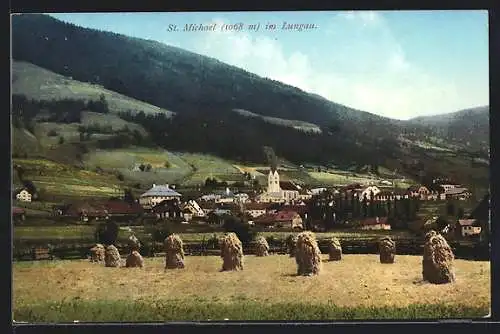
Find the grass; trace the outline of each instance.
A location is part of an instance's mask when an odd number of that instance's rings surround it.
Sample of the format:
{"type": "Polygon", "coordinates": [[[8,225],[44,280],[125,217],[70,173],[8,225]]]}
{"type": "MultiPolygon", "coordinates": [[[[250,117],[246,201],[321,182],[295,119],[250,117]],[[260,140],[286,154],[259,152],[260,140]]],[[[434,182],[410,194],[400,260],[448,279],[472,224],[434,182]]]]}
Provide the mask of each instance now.
{"type": "Polygon", "coordinates": [[[324,262],[321,275],[313,277],[295,276],[296,268],[295,261],[287,256],[273,255],[265,258],[245,256],[245,269],[240,272],[220,272],[221,258],[213,256],[191,256],[186,258],[186,268],[182,270],[163,271],[163,258],[145,258],[146,267],[142,269],[108,268],[84,260],[24,262],[13,264],[13,302],[14,320],[22,321],[144,321],[228,319],[233,320],[310,320],[389,319],[450,318],[470,317],[486,315],[490,306],[490,262],[455,260],[457,280],[454,284],[432,285],[421,281],[421,256],[398,256],[394,265],[380,265],[377,255],[344,255],[341,262],[324,262]]]}
{"type": "Polygon", "coordinates": [[[243,179],[242,172],[230,162],[221,158],[206,154],[190,153],[176,153],[179,157],[193,168],[193,172],[184,180],[183,185],[186,186],[195,186],[204,184],[207,178],[212,177],[230,182],[233,181],[242,181],[243,179]]]}
{"type": "MultiPolygon", "coordinates": [[[[14,226],[13,236],[15,240],[25,239],[34,240],[47,240],[65,238],[75,240],[79,239],[84,240],[93,240],[95,230],[95,226],[87,225],[75,225],[73,226],[14,226]]],[[[345,239],[352,239],[361,240],[377,238],[381,236],[388,235],[396,239],[412,238],[412,235],[406,231],[356,231],[348,230],[322,233],[315,233],[319,240],[334,237],[345,239]]],[[[224,232],[190,233],[184,233],[180,232],[179,235],[184,242],[198,242],[210,239],[215,233],[218,237],[224,232]]],[[[266,232],[258,233],[267,238],[272,238],[280,240],[285,240],[291,232],[266,232]]],[[[149,236],[144,234],[144,228],[140,226],[131,228],[138,235],[150,240],[149,236]]],[[[128,237],[128,233],[122,232],[119,235],[128,237]]]]}
{"type": "Polygon", "coordinates": [[[26,62],[14,61],[12,65],[12,72],[16,79],[12,84],[12,94],[25,94],[29,99],[42,100],[46,100],[68,98],[92,100],[98,100],[101,94],[105,95],[109,108],[112,113],[124,112],[129,110],[138,112],[142,111],[146,114],[164,113],[168,115],[173,113],[166,110],[126,96],[106,89],[101,86],[84,82],[77,81],[63,76],[26,62]]]}
{"type": "Polygon", "coordinates": [[[13,163],[21,166],[25,171],[24,178],[32,181],[38,189],[44,190],[46,194],[58,196],[99,197],[108,197],[122,195],[122,187],[116,178],[86,170],[79,169],[72,166],[43,159],[13,159],[13,163]]]}

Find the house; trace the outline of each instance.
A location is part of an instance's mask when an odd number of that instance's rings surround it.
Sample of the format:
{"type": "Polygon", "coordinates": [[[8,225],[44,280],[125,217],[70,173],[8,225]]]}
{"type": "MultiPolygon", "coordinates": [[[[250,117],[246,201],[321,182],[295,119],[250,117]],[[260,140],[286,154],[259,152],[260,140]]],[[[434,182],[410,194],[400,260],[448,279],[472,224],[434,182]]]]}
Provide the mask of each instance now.
{"type": "Polygon", "coordinates": [[[239,202],[246,203],[249,201],[249,195],[245,193],[239,193],[234,195],[235,200],[239,202]]]}
{"type": "Polygon", "coordinates": [[[17,207],[13,207],[12,210],[12,217],[14,221],[24,221],[25,219],[25,210],[21,208],[17,207]]]}
{"type": "Polygon", "coordinates": [[[467,188],[458,187],[454,187],[456,188],[450,188],[447,190],[445,190],[444,195],[446,199],[452,199],[465,200],[469,199],[471,196],[470,190],[469,192],[467,188]]]}
{"type": "Polygon", "coordinates": [[[314,195],[318,195],[325,191],[327,191],[327,188],[322,187],[320,188],[315,188],[311,189],[311,194],[314,195]]]}
{"type": "Polygon", "coordinates": [[[178,200],[176,199],[167,199],[169,200],[164,200],[153,207],[150,211],[159,219],[176,219],[183,218],[183,213],[178,200]]]}
{"type": "Polygon", "coordinates": [[[212,212],[219,207],[219,205],[213,201],[204,201],[199,204],[205,215],[206,216],[210,213],[212,212]]]}
{"type": "Polygon", "coordinates": [[[253,203],[249,203],[245,204],[245,213],[249,215],[250,217],[255,218],[263,215],[266,214],[269,204],[265,203],[261,203],[251,202],[253,203]]]}
{"type": "Polygon", "coordinates": [[[418,197],[422,200],[426,200],[430,194],[431,193],[429,189],[426,187],[422,185],[412,185],[407,189],[410,194],[410,196],[414,197],[418,197]]]}
{"type": "Polygon", "coordinates": [[[444,190],[446,192],[452,189],[459,188],[461,187],[461,185],[457,183],[449,182],[447,183],[439,183],[439,184],[444,190]]]}
{"type": "Polygon", "coordinates": [[[103,206],[97,203],[93,203],[83,201],[79,202],[76,202],[69,204],[65,212],[65,215],[71,217],[79,217],[82,221],[86,222],[92,219],[98,220],[103,219],[108,219],[109,217],[108,210],[103,206]]]}
{"type": "Polygon", "coordinates": [[[186,208],[185,208],[180,212],[182,212],[182,216],[187,223],[193,219],[193,214],[190,209],[186,208]]]}
{"type": "Polygon", "coordinates": [[[150,209],[163,201],[168,200],[173,200],[180,201],[182,195],[170,188],[168,184],[166,185],[157,185],[153,184],[153,187],[146,192],[140,196],[139,201],[143,208],[150,209]]]}
{"type": "Polygon", "coordinates": [[[23,188],[18,190],[15,192],[15,197],[18,201],[27,202],[31,202],[33,197],[32,195],[27,188],[23,188]]]}
{"type": "Polygon", "coordinates": [[[258,226],[272,227],[281,228],[298,228],[303,229],[303,220],[297,212],[293,211],[279,211],[276,213],[269,213],[264,215],[257,218],[253,223],[258,226]]]}
{"type": "Polygon", "coordinates": [[[188,202],[183,205],[183,209],[186,209],[190,211],[193,216],[194,217],[198,217],[198,218],[207,216],[205,212],[198,203],[194,200],[189,200],[188,202]]]}
{"type": "Polygon", "coordinates": [[[107,210],[109,216],[118,215],[138,215],[142,214],[144,210],[140,204],[136,202],[130,203],[122,200],[116,199],[108,200],[101,205],[107,210]]]}
{"type": "Polygon", "coordinates": [[[457,225],[457,229],[461,232],[461,236],[465,237],[468,236],[479,235],[481,232],[481,227],[475,219],[462,219],[458,221],[457,225]]]}
{"type": "Polygon", "coordinates": [[[303,188],[302,187],[299,191],[299,199],[302,201],[306,201],[311,199],[313,195],[313,194],[310,190],[303,188]]]}
{"type": "Polygon", "coordinates": [[[388,222],[387,217],[377,217],[373,218],[367,218],[361,221],[360,224],[360,229],[365,230],[390,230],[391,226],[388,222]]]}
{"type": "Polygon", "coordinates": [[[235,201],[235,195],[229,188],[225,188],[227,189],[223,192],[221,192],[215,196],[215,202],[218,203],[234,203],[235,201]]]}
{"type": "Polygon", "coordinates": [[[372,194],[373,194],[375,200],[375,196],[381,192],[381,191],[378,187],[374,185],[370,185],[362,190],[360,195],[359,198],[361,202],[366,196],[367,201],[373,199],[371,198],[372,194]]]}

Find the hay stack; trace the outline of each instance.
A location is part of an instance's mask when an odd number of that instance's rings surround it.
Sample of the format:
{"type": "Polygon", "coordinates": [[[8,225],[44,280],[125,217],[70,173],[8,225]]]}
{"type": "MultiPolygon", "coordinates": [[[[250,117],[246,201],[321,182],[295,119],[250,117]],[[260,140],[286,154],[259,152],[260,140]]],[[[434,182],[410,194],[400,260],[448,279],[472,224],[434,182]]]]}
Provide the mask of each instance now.
{"type": "Polygon", "coordinates": [[[290,257],[295,257],[295,252],[297,240],[297,236],[292,234],[293,235],[289,235],[286,240],[287,250],[289,254],[290,257]]]}
{"type": "Polygon", "coordinates": [[[143,268],[144,266],[144,262],[143,258],[138,251],[135,250],[131,252],[126,259],[126,268],[135,267],[143,268]]]}
{"type": "Polygon", "coordinates": [[[101,244],[96,244],[95,246],[90,249],[90,261],[94,263],[103,263],[105,258],[105,249],[103,245],[101,244]]]}
{"type": "Polygon", "coordinates": [[[183,243],[180,237],[176,234],[172,234],[166,238],[164,242],[164,246],[166,254],[166,262],[165,269],[182,269],[185,267],[184,260],[184,256],[183,243]]]}
{"type": "Polygon", "coordinates": [[[138,238],[133,234],[129,237],[128,242],[129,246],[132,252],[133,251],[137,251],[140,249],[141,245],[141,244],[138,238]]]}
{"type": "Polygon", "coordinates": [[[303,232],[298,235],[296,244],[295,255],[296,262],[298,267],[297,274],[306,276],[311,275],[316,275],[320,273],[321,267],[321,253],[315,236],[312,232],[303,232]]]}
{"type": "Polygon", "coordinates": [[[243,251],[242,244],[236,234],[231,232],[226,234],[221,240],[221,257],[223,260],[223,265],[221,271],[232,271],[243,270],[243,251]]]}
{"type": "Polygon", "coordinates": [[[328,242],[329,257],[329,261],[340,261],[342,256],[342,249],[340,241],[338,238],[332,237],[328,242]]]}
{"type": "Polygon", "coordinates": [[[256,240],[256,256],[262,257],[264,256],[268,256],[269,246],[267,241],[263,236],[259,236],[256,240]]]}
{"type": "Polygon", "coordinates": [[[455,281],[455,276],[453,266],[454,255],[451,248],[444,237],[434,231],[429,231],[425,237],[424,251],[422,264],[423,268],[422,275],[423,273],[423,279],[434,284],[441,284],[450,283],[455,281]]]}
{"type": "Polygon", "coordinates": [[[121,264],[121,259],[120,254],[117,248],[113,245],[108,245],[105,250],[105,266],[108,267],[119,267],[121,264]]]}
{"type": "Polygon", "coordinates": [[[396,251],[396,247],[395,242],[388,236],[381,239],[380,238],[379,245],[380,263],[387,264],[395,263],[394,262],[396,251]]]}

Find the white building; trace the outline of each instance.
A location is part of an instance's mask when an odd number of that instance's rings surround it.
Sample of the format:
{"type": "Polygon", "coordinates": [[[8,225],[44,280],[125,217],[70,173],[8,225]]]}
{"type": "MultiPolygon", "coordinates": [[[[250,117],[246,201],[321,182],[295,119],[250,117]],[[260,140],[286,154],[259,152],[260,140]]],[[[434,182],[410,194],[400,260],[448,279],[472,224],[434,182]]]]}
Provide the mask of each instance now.
{"type": "Polygon", "coordinates": [[[166,185],[157,185],[153,184],[153,187],[139,197],[139,202],[143,208],[151,208],[165,200],[177,200],[179,201],[182,195],[171,189],[168,184],[166,185]]]}
{"type": "Polygon", "coordinates": [[[20,201],[29,202],[33,201],[32,200],[32,196],[31,193],[30,193],[25,189],[23,189],[16,194],[16,199],[20,201]]]}
{"type": "Polygon", "coordinates": [[[368,200],[371,200],[371,194],[373,193],[374,196],[377,196],[381,191],[379,188],[373,185],[365,188],[361,193],[359,197],[360,201],[361,201],[364,199],[365,195],[368,200]]]}

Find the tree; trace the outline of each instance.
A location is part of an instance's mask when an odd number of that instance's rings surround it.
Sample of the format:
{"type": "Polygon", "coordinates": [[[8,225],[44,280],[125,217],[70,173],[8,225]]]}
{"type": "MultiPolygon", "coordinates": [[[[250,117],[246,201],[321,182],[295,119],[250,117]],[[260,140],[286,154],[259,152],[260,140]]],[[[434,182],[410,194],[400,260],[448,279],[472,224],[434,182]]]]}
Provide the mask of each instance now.
{"type": "Polygon", "coordinates": [[[250,225],[244,223],[239,219],[235,217],[229,216],[224,221],[223,229],[227,232],[234,232],[238,237],[243,244],[247,244],[251,242],[254,238],[256,234],[255,232],[251,230],[250,225]]]}
{"type": "Polygon", "coordinates": [[[140,171],[144,171],[145,170],[145,166],[146,165],[143,164],[139,165],[139,167],[140,171]]]}
{"type": "Polygon", "coordinates": [[[96,241],[105,245],[114,245],[118,237],[119,232],[119,228],[117,224],[115,222],[109,221],[105,223],[102,223],[98,225],[95,233],[96,241]]]}
{"type": "Polygon", "coordinates": [[[124,201],[128,203],[133,203],[135,202],[135,198],[130,188],[126,188],[124,192],[124,201]]]}
{"type": "Polygon", "coordinates": [[[152,166],[152,165],[148,163],[145,168],[145,171],[149,172],[150,170],[151,172],[152,166]]]}
{"type": "Polygon", "coordinates": [[[60,144],[64,144],[64,140],[65,142],[64,137],[60,136],[59,139],[58,143],[60,144]]]}

